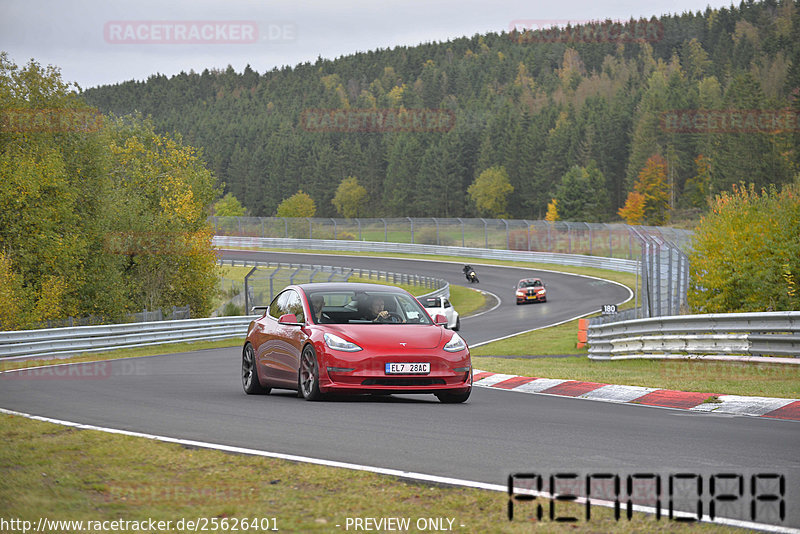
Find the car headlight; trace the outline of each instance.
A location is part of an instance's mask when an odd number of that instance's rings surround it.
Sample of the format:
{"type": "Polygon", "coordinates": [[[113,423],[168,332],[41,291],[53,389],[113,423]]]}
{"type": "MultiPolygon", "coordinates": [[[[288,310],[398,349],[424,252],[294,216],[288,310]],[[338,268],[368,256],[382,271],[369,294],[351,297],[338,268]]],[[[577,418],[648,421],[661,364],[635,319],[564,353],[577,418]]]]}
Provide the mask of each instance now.
{"type": "Polygon", "coordinates": [[[525,296],[525,293],[521,291],[517,291],[516,294],[516,296],[520,296],[521,297],[525,296]]]}
{"type": "Polygon", "coordinates": [[[363,350],[362,348],[354,343],[345,340],[340,337],[330,333],[325,333],[323,337],[327,346],[334,350],[349,352],[355,352],[363,350]]]}
{"type": "Polygon", "coordinates": [[[444,345],[443,350],[450,352],[458,352],[466,349],[466,344],[462,338],[458,334],[454,334],[450,341],[444,345]]]}

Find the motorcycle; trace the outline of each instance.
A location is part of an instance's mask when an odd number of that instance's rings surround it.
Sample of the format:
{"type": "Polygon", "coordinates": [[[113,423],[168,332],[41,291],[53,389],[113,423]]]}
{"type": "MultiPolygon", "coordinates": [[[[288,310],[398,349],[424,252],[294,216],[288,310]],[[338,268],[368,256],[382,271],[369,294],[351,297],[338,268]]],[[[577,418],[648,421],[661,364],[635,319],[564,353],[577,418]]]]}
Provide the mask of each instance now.
{"type": "Polygon", "coordinates": [[[479,283],[479,280],[475,271],[468,265],[466,265],[463,269],[463,271],[467,280],[471,283],[479,283]]]}

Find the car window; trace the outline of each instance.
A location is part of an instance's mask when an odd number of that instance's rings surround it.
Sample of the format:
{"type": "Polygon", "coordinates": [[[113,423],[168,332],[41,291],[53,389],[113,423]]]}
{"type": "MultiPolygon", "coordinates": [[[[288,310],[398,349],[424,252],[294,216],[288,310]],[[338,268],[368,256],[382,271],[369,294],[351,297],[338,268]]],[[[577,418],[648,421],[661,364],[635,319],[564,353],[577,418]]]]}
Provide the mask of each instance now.
{"type": "Polygon", "coordinates": [[[427,308],[431,308],[440,307],[440,302],[438,298],[430,297],[431,298],[426,298],[422,300],[423,305],[427,308]]]}
{"type": "MultiPolygon", "coordinates": [[[[344,291],[339,289],[330,291],[320,290],[306,290],[309,300],[321,295],[326,303],[324,309],[326,317],[325,324],[432,324],[428,315],[414,298],[408,294],[382,291],[344,291]],[[370,315],[370,303],[377,299],[383,300],[383,309],[397,318],[397,322],[390,321],[374,323],[374,315],[370,315]]],[[[436,307],[440,306],[440,300],[435,298],[422,299],[423,304],[427,307],[436,307]]]]}
{"type": "Polygon", "coordinates": [[[271,303],[269,307],[269,316],[277,320],[282,314],[281,309],[279,302],[284,295],[284,293],[281,293],[275,297],[271,303]]]}
{"type": "Polygon", "coordinates": [[[445,299],[444,298],[443,304],[445,308],[447,308],[451,307],[449,300],[445,299]]]}
{"type": "Polygon", "coordinates": [[[299,322],[304,322],[305,318],[302,302],[298,293],[293,290],[287,290],[277,295],[270,305],[269,311],[269,315],[273,318],[277,320],[283,315],[288,314],[295,314],[299,322]]]}
{"type": "Polygon", "coordinates": [[[281,302],[281,308],[286,311],[283,313],[294,314],[297,318],[297,322],[305,322],[305,315],[301,299],[298,293],[294,290],[290,290],[285,292],[287,296],[286,297],[285,304],[281,302]]]}

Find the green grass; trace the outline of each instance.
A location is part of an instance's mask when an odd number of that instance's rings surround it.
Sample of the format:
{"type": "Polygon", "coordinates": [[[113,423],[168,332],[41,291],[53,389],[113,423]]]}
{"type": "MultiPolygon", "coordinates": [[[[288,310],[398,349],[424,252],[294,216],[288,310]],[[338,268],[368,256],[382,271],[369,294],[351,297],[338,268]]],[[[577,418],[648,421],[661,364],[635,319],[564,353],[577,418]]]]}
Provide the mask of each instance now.
{"type": "MultiPolygon", "coordinates": [[[[507,494],[496,492],[420,484],[388,476],[185,447],[143,439],[75,429],[0,414],[0,431],[5,445],[0,451],[0,517],[38,522],[38,518],[100,520],[139,520],[149,518],[174,522],[182,518],[275,518],[277,529],[286,532],[341,532],[347,517],[409,517],[444,517],[456,519],[455,530],[463,532],[679,532],[731,532],[730,527],[679,524],[635,513],[633,521],[614,521],[610,510],[593,507],[591,520],[567,525],[535,520],[533,504],[517,503],[515,521],[507,521],[507,494]]],[[[577,321],[473,349],[475,368],[518,375],[637,385],[717,393],[793,397],[800,395],[800,370],[780,366],[693,361],[639,361],[593,362],[585,358],[508,359],[487,357],[492,355],[581,354],[575,347],[577,321]]],[[[221,341],[173,344],[83,355],[62,360],[0,363],[2,369],[58,363],[154,355],[241,346],[241,338],[221,341]]],[[[483,306],[483,296],[467,288],[451,285],[451,300],[463,316],[483,306]]],[[[587,269],[573,269],[547,265],[551,269],[589,274],[632,284],[633,276],[587,269]]],[[[559,502],[559,514],[584,518],[584,507],[559,502]]]]}
{"type": "MultiPolygon", "coordinates": [[[[568,525],[534,519],[535,505],[518,501],[514,521],[507,520],[507,493],[422,484],[384,475],[193,448],[146,439],[71,428],[0,413],[0,433],[5,441],[0,453],[0,518],[29,521],[36,525],[40,517],[57,520],[112,521],[171,521],[173,528],[161,532],[187,532],[173,527],[180,519],[228,520],[228,528],[212,531],[233,532],[232,520],[244,518],[266,519],[281,532],[344,532],[347,518],[409,517],[413,525],[420,518],[453,518],[455,532],[476,533],[569,532],[730,532],[729,528],[704,524],[689,526],[636,513],[632,520],[613,521],[611,510],[593,506],[591,520],[568,525]]],[[[558,514],[585,518],[584,506],[558,502],[558,514]]],[[[504,484],[507,473],[499,473],[497,484],[504,484]]],[[[50,530],[54,532],[72,532],[76,530],[50,530]]],[[[543,500],[547,518],[547,501],[543,500]]]]}
{"type": "Polygon", "coordinates": [[[474,356],[518,356],[541,355],[588,355],[588,348],[576,349],[577,342],[578,320],[573,320],[565,324],[541,329],[526,333],[513,336],[509,338],[472,348],[470,352],[474,356]]]}

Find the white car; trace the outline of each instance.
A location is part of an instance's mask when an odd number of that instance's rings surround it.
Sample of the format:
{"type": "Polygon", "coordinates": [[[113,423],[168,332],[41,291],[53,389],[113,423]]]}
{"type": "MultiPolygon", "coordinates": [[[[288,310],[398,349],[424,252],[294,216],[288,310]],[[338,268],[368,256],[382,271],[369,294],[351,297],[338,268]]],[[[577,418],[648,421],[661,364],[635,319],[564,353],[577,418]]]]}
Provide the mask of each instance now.
{"type": "Polygon", "coordinates": [[[437,314],[444,315],[447,319],[447,328],[456,331],[460,329],[460,319],[458,313],[446,297],[421,297],[419,300],[431,317],[435,316],[437,314]]]}

